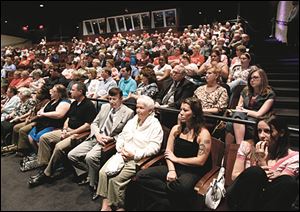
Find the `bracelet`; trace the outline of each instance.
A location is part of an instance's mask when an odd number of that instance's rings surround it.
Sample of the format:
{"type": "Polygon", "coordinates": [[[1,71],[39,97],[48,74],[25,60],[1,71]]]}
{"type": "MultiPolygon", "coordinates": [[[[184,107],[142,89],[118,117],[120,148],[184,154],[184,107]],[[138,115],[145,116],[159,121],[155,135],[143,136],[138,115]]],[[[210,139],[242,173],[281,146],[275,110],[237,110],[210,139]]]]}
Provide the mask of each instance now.
{"type": "Polygon", "coordinates": [[[174,171],[176,170],[173,169],[171,170],[169,170],[169,172],[174,171]]]}

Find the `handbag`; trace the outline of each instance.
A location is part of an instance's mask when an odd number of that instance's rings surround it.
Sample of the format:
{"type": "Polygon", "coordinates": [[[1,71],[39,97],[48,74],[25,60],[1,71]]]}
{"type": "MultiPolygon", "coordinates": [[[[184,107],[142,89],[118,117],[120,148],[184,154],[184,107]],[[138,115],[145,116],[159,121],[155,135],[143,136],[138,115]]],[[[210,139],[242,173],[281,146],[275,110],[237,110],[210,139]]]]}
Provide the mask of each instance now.
{"type": "Polygon", "coordinates": [[[223,196],[224,198],[226,193],[225,186],[225,176],[224,178],[225,172],[225,168],[223,167],[221,167],[218,174],[217,178],[214,178],[209,187],[208,188],[207,192],[205,195],[205,204],[208,208],[212,209],[216,209],[219,205],[223,196]]]}
{"type": "Polygon", "coordinates": [[[105,172],[107,176],[113,176],[117,174],[121,171],[125,164],[124,160],[120,153],[115,153],[117,154],[113,155],[111,159],[107,162],[109,164],[107,164],[105,172]]]}

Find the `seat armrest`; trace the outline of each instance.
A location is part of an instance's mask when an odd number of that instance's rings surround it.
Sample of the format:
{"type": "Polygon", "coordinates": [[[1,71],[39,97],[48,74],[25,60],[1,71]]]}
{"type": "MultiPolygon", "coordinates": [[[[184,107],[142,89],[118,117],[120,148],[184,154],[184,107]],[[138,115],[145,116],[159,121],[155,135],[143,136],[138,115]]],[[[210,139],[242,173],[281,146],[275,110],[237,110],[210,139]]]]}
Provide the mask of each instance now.
{"type": "Polygon", "coordinates": [[[146,169],[152,166],[160,161],[164,159],[164,154],[160,154],[162,155],[157,155],[153,158],[145,163],[140,167],[141,170],[146,169]]]}
{"type": "Polygon", "coordinates": [[[217,166],[213,168],[202,177],[197,183],[194,188],[198,194],[203,196],[205,195],[210,184],[213,180],[215,178],[216,178],[220,169],[220,167],[217,167],[217,166]]]}
{"type": "Polygon", "coordinates": [[[116,142],[114,141],[112,142],[111,142],[107,144],[104,145],[102,149],[102,152],[106,152],[111,150],[111,149],[115,148],[116,144],[116,142]]]}
{"type": "Polygon", "coordinates": [[[71,135],[71,137],[72,135],[71,140],[82,141],[84,140],[89,136],[90,132],[91,131],[87,131],[77,134],[71,135]]]}

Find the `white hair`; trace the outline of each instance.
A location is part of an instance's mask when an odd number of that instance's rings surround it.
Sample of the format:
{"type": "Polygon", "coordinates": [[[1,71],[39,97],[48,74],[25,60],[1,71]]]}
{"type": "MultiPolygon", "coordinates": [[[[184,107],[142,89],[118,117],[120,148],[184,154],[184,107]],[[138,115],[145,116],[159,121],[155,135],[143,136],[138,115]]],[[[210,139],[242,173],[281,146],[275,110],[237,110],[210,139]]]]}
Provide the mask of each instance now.
{"type": "Polygon", "coordinates": [[[30,89],[25,87],[21,87],[19,90],[20,93],[24,96],[30,97],[31,95],[31,90],[30,89]]]}
{"type": "Polygon", "coordinates": [[[137,103],[140,103],[144,105],[148,110],[153,111],[155,106],[154,100],[148,96],[144,95],[142,95],[137,99],[137,103]]]}

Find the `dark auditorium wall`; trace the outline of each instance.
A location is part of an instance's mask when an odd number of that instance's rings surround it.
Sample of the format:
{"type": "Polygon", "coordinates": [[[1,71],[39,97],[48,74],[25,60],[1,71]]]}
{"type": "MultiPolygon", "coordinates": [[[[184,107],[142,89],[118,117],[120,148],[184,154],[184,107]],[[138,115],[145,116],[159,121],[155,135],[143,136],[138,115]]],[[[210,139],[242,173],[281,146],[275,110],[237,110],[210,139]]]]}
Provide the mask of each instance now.
{"type": "Polygon", "coordinates": [[[259,33],[263,35],[270,33],[271,29],[271,18],[276,15],[277,1],[259,1],[255,2],[249,1],[155,1],[76,1],[72,2],[68,1],[46,1],[44,9],[38,9],[39,2],[33,1],[1,1],[1,16],[3,20],[9,19],[8,24],[1,24],[1,32],[10,35],[18,35],[22,37],[32,37],[33,41],[39,41],[41,37],[46,35],[48,40],[56,40],[63,39],[64,41],[69,40],[74,36],[80,36],[80,30],[76,28],[83,20],[120,15],[130,14],[139,12],[177,8],[179,20],[179,29],[182,29],[188,25],[198,26],[198,24],[211,23],[215,21],[219,21],[223,22],[232,19],[236,19],[238,13],[250,24],[250,28],[253,26],[255,34],[259,33]],[[29,24],[29,31],[23,33],[22,26],[29,24]],[[36,28],[42,22],[46,26],[42,31],[36,28]]]}

